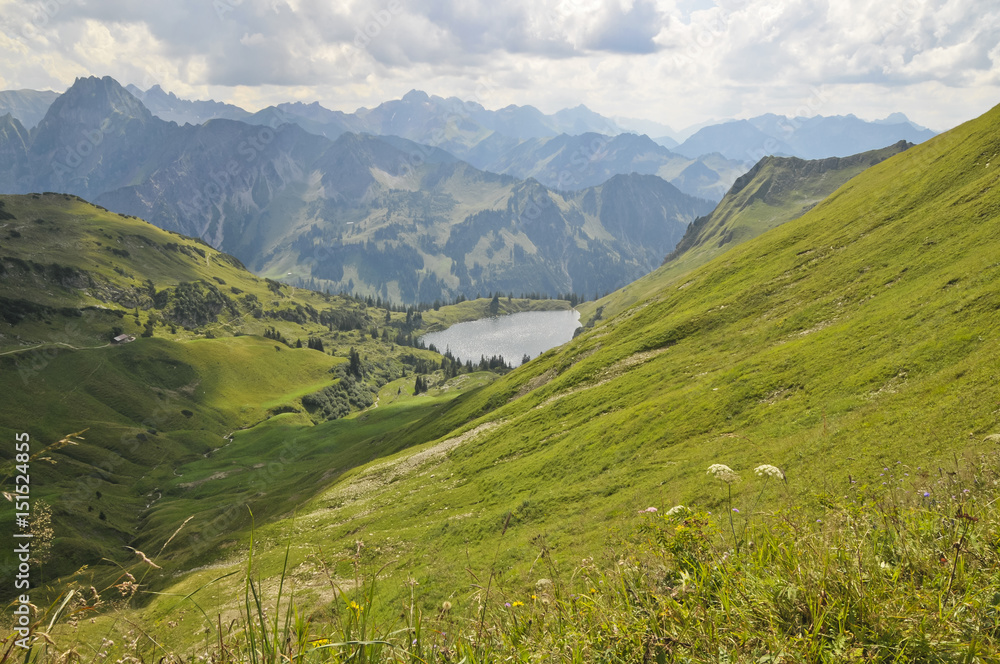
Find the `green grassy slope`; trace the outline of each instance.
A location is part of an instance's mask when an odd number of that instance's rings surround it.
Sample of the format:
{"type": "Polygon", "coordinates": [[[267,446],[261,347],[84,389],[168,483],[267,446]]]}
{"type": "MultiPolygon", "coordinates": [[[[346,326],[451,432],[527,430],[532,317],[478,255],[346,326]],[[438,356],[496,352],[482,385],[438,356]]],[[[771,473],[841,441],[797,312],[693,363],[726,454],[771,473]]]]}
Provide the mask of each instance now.
{"type": "MultiPolygon", "coordinates": [[[[352,426],[353,418],[328,422],[305,406],[304,397],[338,384],[352,348],[362,357],[364,390],[383,390],[369,409],[384,430],[430,414],[431,406],[490,381],[494,375],[459,376],[443,387],[440,375],[427,376],[436,389],[408,406],[416,371],[433,371],[441,356],[405,344],[422,322],[347,298],[297,289],[253,276],[236,260],[196,240],[169,233],[137,219],[110,213],[69,195],[39,194],[0,197],[0,386],[0,436],[12,441],[16,432],[31,434],[33,497],[51,504],[56,538],[43,576],[48,581],[89,564],[105,572],[132,555],[124,546],[144,547],[167,538],[179,513],[196,516],[201,540],[180,557],[196,559],[247,522],[249,505],[262,520],[282,514],[332,480],[331,468],[345,469],[399,448],[394,441],[382,446],[370,441],[381,429],[352,426]],[[44,454],[44,447],[77,430],[84,432],[78,442],[44,454]],[[131,343],[113,345],[109,338],[119,330],[136,336],[131,343]],[[293,347],[312,338],[323,340],[324,351],[293,347]],[[303,440],[290,457],[286,442],[303,440]],[[263,337],[269,329],[289,342],[263,337]],[[261,477],[271,489],[260,491],[261,477]]],[[[12,471],[13,445],[0,449],[0,477],[6,488],[12,471]]],[[[7,570],[13,559],[4,553],[0,566],[7,570]]],[[[3,522],[12,527],[13,514],[7,512],[3,522]]]]}
{"type": "Polygon", "coordinates": [[[1,369],[6,396],[0,417],[0,430],[11,439],[15,431],[26,431],[32,436],[34,453],[71,431],[86,430],[80,443],[51,454],[54,464],[34,462],[32,470],[36,496],[52,504],[57,535],[51,574],[66,573],[104,558],[123,559],[122,545],[148,536],[138,530],[146,508],[173,479],[175,463],[206,456],[227,443],[224,436],[234,429],[266,420],[277,406],[302,409],[296,399],[304,388],[318,389],[334,382],[329,369],[345,360],[309,350],[276,351],[272,342],[254,337],[177,342],[160,339],[141,339],[121,347],[79,351],[61,350],[46,356],[45,364],[21,380],[6,361],[1,369]],[[271,377],[262,382],[262,371],[271,377]]]}
{"type": "MultiPolygon", "coordinates": [[[[705,475],[709,464],[724,463],[746,475],[761,462],[777,465],[787,472],[787,492],[808,509],[847,492],[849,477],[878,486],[883,468],[898,462],[931,469],[954,453],[991,447],[1000,428],[1000,396],[995,359],[1000,351],[1000,235],[996,232],[1000,217],[1000,106],[981,117],[868,169],[805,215],[738,246],[686,275],[683,281],[484,388],[440,407],[437,418],[422,420],[395,436],[399,441],[432,442],[344,474],[326,492],[301,507],[296,519],[277,523],[259,533],[257,558],[261,575],[276,574],[290,539],[290,571],[303,601],[324,597],[317,560],[325,560],[346,583],[351,567],[339,565],[364,541],[365,559],[380,572],[380,588],[387,612],[415,591],[429,612],[446,596],[462,611],[476,611],[475,589],[495,569],[506,588],[529,592],[538,576],[562,573],[599,551],[609,531],[635,522],[640,509],[690,503],[709,510],[724,509],[724,493],[705,475]]],[[[177,582],[173,592],[185,593],[246,563],[245,539],[210,570],[197,571],[177,582]]],[[[236,582],[222,581],[213,590],[212,611],[232,612],[236,582]]],[[[184,632],[159,624],[161,637],[184,643],[184,632]]],[[[156,601],[148,615],[161,617],[167,605],[156,601]]]]}
{"type": "Polygon", "coordinates": [[[901,142],[892,146],[843,158],[808,160],[791,157],[766,157],[739,178],[713,212],[694,221],[676,247],[660,268],[622,289],[580,308],[585,323],[595,319],[597,310],[601,309],[601,318],[611,318],[634,304],[655,294],[681,275],[704,264],[730,248],[804,214],[846,182],[868,168],[908,148],[910,144],[901,142]]]}

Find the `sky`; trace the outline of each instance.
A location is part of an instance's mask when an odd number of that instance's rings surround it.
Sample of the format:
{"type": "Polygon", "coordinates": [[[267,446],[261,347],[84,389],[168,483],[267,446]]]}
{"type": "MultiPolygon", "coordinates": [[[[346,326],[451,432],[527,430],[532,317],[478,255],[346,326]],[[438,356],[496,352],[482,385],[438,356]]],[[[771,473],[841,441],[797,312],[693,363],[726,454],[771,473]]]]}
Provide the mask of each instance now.
{"type": "Polygon", "coordinates": [[[132,0],[0,0],[0,89],[66,89],[78,76],[106,76],[147,89],[155,84],[183,98],[224,100],[252,111],[284,101],[317,101],[329,108],[348,112],[398,98],[412,89],[479,102],[488,108],[531,104],[548,113],[582,104],[604,115],[647,119],[678,129],[715,120],[750,117],[770,112],[792,116],[852,114],[874,120],[899,110],[920,124],[942,131],[1000,104],[1000,3],[995,0],[505,0],[377,0],[370,2],[307,0],[180,0],[149,3],[132,0]]]}

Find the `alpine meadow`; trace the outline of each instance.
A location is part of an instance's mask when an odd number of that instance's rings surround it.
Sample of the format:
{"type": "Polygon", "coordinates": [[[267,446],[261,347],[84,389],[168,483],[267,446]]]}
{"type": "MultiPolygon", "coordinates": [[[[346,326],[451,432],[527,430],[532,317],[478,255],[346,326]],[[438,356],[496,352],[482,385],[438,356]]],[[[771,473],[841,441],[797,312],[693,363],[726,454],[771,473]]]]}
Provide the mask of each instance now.
{"type": "Polygon", "coordinates": [[[445,8],[392,2],[361,8],[222,2],[196,10],[185,1],[168,10],[60,1],[35,13],[6,4],[0,98],[0,498],[1,664],[175,664],[800,663],[1000,663],[1000,108],[940,132],[916,124],[983,112],[1000,56],[975,50],[1000,33],[996,10],[960,0],[951,13],[925,2],[862,11],[715,2],[445,8]],[[537,354],[524,348],[543,316],[564,317],[564,335],[537,354]],[[466,357],[442,331],[489,339],[466,357]],[[506,323],[502,348],[477,325],[506,323]]]}

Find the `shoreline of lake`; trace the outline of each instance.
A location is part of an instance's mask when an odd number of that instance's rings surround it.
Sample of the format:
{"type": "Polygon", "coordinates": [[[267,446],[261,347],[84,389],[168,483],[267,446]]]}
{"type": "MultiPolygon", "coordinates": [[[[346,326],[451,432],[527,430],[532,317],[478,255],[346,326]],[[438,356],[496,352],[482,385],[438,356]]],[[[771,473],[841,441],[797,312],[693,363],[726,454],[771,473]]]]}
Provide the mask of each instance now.
{"type": "Polygon", "coordinates": [[[443,330],[422,335],[420,339],[429,346],[433,344],[439,352],[449,351],[463,362],[470,361],[476,363],[483,357],[502,356],[507,363],[514,367],[519,366],[524,355],[529,355],[532,359],[550,349],[570,341],[579,325],[580,313],[575,309],[551,311],[528,311],[458,323],[443,330]]]}

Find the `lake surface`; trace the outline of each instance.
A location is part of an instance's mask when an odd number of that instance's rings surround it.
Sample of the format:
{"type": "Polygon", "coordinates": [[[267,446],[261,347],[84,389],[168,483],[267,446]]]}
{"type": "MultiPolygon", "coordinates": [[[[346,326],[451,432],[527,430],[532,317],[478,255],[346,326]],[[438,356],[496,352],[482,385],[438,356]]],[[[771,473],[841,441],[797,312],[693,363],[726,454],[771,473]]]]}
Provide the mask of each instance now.
{"type": "Polygon", "coordinates": [[[512,366],[519,366],[525,353],[534,358],[548,350],[572,339],[574,331],[579,325],[580,313],[574,310],[523,312],[456,324],[443,331],[425,334],[420,338],[428,345],[433,344],[442,354],[447,349],[464,362],[468,359],[477,364],[482,356],[500,355],[512,366]]]}

